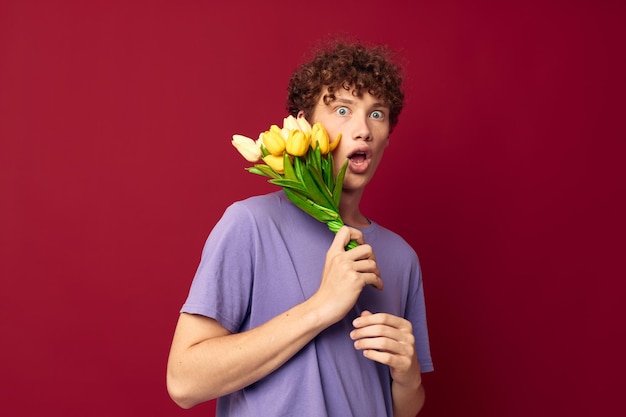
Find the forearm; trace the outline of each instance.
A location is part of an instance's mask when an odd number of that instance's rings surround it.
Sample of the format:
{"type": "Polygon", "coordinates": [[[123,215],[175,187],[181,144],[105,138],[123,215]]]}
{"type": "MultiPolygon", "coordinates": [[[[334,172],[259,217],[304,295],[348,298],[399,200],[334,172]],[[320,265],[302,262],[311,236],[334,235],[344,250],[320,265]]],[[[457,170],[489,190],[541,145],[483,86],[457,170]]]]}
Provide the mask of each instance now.
{"type": "Polygon", "coordinates": [[[242,333],[232,334],[216,321],[205,317],[182,314],[177,325],[167,367],[167,385],[169,394],[176,403],[185,408],[239,390],[268,375],[286,362],[322,331],[345,316],[354,305],[364,286],[369,285],[382,289],[383,285],[371,246],[364,243],[362,233],[355,229],[343,227],[336,235],[327,254],[320,286],[313,296],[260,326],[242,333]],[[355,248],[346,252],[345,247],[351,239],[361,243],[355,248]]]}
{"type": "Polygon", "coordinates": [[[420,378],[418,382],[417,388],[402,386],[394,382],[392,384],[392,396],[394,417],[415,417],[422,408],[425,401],[425,392],[420,378]]]}
{"type": "MultiPolygon", "coordinates": [[[[181,407],[188,408],[196,404],[233,392],[261,379],[282,365],[326,327],[331,324],[324,320],[314,300],[309,300],[289,310],[260,326],[245,332],[234,334],[227,333],[202,340],[190,346],[173,346],[168,365],[168,389],[172,397],[181,407]]],[[[182,316],[181,320],[190,319],[182,316]]]]}

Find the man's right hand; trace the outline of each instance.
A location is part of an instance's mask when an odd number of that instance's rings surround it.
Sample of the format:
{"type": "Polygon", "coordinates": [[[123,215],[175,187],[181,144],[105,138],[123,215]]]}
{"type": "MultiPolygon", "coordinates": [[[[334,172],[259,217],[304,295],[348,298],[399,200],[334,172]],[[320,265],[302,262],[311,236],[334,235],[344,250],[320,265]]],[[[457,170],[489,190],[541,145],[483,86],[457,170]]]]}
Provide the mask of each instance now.
{"type": "Polygon", "coordinates": [[[321,302],[323,311],[328,314],[327,318],[334,323],[344,317],[355,304],[363,288],[369,284],[380,290],[384,289],[383,284],[372,247],[365,243],[362,232],[357,229],[344,226],[337,233],[327,253],[321,283],[319,288],[312,298],[318,298],[321,302]],[[359,246],[347,251],[344,249],[351,239],[358,242],[359,246]]]}

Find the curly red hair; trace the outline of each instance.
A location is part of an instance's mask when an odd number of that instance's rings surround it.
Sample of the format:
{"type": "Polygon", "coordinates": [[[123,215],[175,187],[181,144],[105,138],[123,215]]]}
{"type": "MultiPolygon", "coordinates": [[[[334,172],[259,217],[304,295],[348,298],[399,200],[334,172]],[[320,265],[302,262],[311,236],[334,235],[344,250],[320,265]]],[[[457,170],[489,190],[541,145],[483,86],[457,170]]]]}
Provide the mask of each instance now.
{"type": "Polygon", "coordinates": [[[369,46],[362,43],[339,40],[318,48],[312,60],[299,66],[292,74],[288,87],[287,109],[289,114],[296,116],[302,110],[306,118],[310,117],[322,91],[326,87],[329,91],[324,97],[324,103],[331,103],[335,98],[334,91],[339,88],[343,88],[359,98],[366,91],[390,108],[389,118],[391,131],[396,126],[404,101],[404,93],[402,89],[402,71],[400,65],[395,62],[392,52],[386,47],[381,45],[369,46]]]}

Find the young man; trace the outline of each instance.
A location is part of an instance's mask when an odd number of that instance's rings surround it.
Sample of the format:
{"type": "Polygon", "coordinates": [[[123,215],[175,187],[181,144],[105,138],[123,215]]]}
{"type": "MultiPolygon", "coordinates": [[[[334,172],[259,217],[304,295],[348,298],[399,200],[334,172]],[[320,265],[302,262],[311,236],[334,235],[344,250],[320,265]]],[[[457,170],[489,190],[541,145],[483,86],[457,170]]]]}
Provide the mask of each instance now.
{"type": "Polygon", "coordinates": [[[177,325],[168,362],[167,385],[172,399],[184,409],[217,397],[217,416],[276,416],[347,417],[415,416],[425,402],[420,372],[432,371],[428,340],[421,273],[417,255],[402,238],[367,218],[358,208],[365,188],[376,171],[402,108],[401,72],[382,48],[340,43],[324,50],[294,72],[289,85],[288,109],[293,116],[304,117],[312,124],[320,121],[333,139],[341,132],[342,140],[332,154],[337,167],[349,160],[339,211],[346,225],[336,235],[292,204],[282,190],[235,203],[228,208],[207,239],[202,258],[177,325]],[[352,238],[362,244],[348,251],[343,249],[352,238]]]}

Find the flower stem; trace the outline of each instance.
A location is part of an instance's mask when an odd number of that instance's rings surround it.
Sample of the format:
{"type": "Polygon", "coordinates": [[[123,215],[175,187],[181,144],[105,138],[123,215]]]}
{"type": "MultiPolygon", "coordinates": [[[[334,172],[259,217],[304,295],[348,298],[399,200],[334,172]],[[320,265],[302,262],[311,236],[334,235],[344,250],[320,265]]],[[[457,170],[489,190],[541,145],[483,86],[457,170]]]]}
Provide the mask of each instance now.
{"type": "Polygon", "coordinates": [[[354,248],[358,246],[359,245],[356,241],[352,240],[350,240],[350,241],[346,247],[346,250],[349,250],[354,248]]]}
{"type": "MultiPolygon", "coordinates": [[[[328,222],[327,223],[328,228],[335,233],[337,233],[342,226],[344,226],[344,222],[339,218],[328,222]]],[[[358,246],[358,242],[355,241],[351,239],[345,249],[348,250],[352,249],[358,246]]]]}

